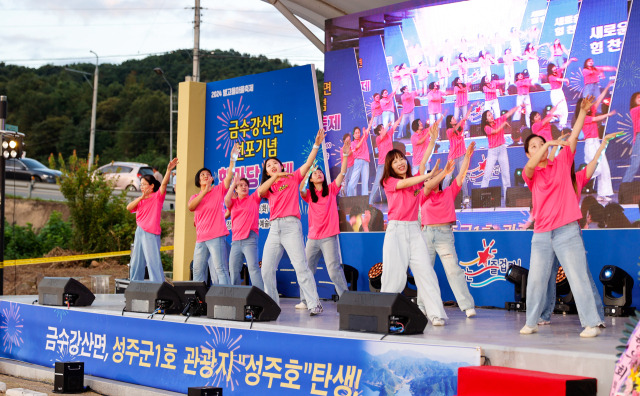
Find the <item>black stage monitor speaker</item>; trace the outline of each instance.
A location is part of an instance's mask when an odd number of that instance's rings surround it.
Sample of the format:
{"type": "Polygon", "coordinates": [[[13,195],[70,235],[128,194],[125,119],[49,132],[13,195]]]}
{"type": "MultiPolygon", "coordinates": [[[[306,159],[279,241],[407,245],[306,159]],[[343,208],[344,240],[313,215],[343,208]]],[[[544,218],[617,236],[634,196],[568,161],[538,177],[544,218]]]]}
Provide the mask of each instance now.
{"type": "Polygon", "coordinates": [[[181,300],[182,308],[181,312],[183,315],[196,316],[206,315],[206,305],[205,300],[208,289],[205,281],[174,281],[173,285],[181,300]]]}
{"type": "Polygon", "coordinates": [[[88,288],[78,281],[69,277],[44,277],[38,285],[38,291],[39,295],[38,300],[39,304],[43,305],[62,306],[90,306],[95,299],[94,295],[88,288]]]}
{"type": "Polygon", "coordinates": [[[153,313],[157,311],[168,314],[180,313],[182,309],[181,299],[177,292],[172,285],[166,282],[162,283],[158,283],[141,281],[131,281],[125,291],[126,311],[131,312],[153,313]]]}
{"type": "Polygon", "coordinates": [[[254,286],[217,285],[213,285],[209,290],[206,296],[207,310],[207,317],[217,319],[244,321],[269,321],[277,319],[281,311],[280,307],[262,290],[254,286]]]}
{"type": "Polygon", "coordinates": [[[532,201],[532,195],[530,190],[526,187],[508,187],[506,194],[506,207],[523,207],[530,208],[532,201]]]}
{"type": "Polygon", "coordinates": [[[501,187],[488,187],[486,188],[476,188],[472,190],[472,208],[484,208],[501,207],[501,187]]]}
{"type": "Polygon", "coordinates": [[[84,392],[84,362],[55,362],[54,393],[79,393],[84,392]]]}
{"type": "Polygon", "coordinates": [[[222,388],[216,387],[206,386],[204,387],[189,387],[188,390],[188,396],[221,396],[223,395],[222,390],[222,388]]]}
{"type": "Polygon", "coordinates": [[[619,187],[618,200],[619,204],[636,204],[640,202],[640,181],[633,181],[631,182],[621,183],[619,187]]]}
{"type": "Polygon", "coordinates": [[[347,291],[341,297],[337,305],[337,310],[340,316],[338,329],[343,330],[397,334],[413,334],[422,333],[427,324],[427,319],[416,304],[402,294],[392,293],[351,292],[347,291]]]}

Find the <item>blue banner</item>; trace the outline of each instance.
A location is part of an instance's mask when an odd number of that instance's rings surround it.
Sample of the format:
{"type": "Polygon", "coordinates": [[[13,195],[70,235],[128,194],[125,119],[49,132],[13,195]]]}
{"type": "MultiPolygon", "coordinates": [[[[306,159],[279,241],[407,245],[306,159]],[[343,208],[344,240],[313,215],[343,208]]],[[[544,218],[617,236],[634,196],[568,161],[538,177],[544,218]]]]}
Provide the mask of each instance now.
{"type": "Polygon", "coordinates": [[[85,363],[85,374],[177,392],[186,393],[188,386],[222,386],[224,394],[245,395],[376,395],[403,392],[398,394],[427,394],[436,388],[439,395],[455,395],[457,387],[457,367],[480,364],[480,350],[472,347],[451,347],[327,337],[221,327],[211,325],[178,323],[167,320],[135,318],[32,305],[1,301],[0,306],[2,325],[0,329],[3,341],[1,357],[52,367],[56,361],[81,361],[85,363]]]}
{"type": "MultiPolygon", "coordinates": [[[[579,7],[578,0],[556,0],[549,3],[541,36],[540,43],[545,44],[554,44],[556,38],[568,53],[572,47],[572,43],[579,15],[579,7]]],[[[557,60],[551,60],[552,56],[552,50],[546,45],[540,48],[539,55],[543,58],[542,67],[546,67],[549,62],[554,62],[559,68],[568,59],[568,55],[564,53],[560,56],[565,60],[561,63],[557,60]]]]}

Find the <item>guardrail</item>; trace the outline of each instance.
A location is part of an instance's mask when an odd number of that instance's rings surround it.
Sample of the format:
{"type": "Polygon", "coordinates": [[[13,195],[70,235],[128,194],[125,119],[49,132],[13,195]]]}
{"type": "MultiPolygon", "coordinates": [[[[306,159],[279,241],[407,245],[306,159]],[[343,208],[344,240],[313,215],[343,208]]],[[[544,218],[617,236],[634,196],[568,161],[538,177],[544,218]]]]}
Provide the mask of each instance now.
{"type": "MultiPolygon", "coordinates": [[[[57,184],[42,182],[36,182],[22,181],[9,179],[5,179],[5,186],[7,195],[12,193],[11,189],[15,186],[17,188],[24,189],[28,189],[30,188],[34,191],[38,190],[43,191],[59,191],[61,187],[57,184]]],[[[136,198],[140,196],[142,192],[134,191],[136,192],[126,191],[126,196],[130,198],[136,198]]],[[[167,200],[171,201],[175,201],[174,194],[171,192],[167,191],[167,200]]],[[[120,195],[123,190],[113,190],[112,195],[120,195]]]]}

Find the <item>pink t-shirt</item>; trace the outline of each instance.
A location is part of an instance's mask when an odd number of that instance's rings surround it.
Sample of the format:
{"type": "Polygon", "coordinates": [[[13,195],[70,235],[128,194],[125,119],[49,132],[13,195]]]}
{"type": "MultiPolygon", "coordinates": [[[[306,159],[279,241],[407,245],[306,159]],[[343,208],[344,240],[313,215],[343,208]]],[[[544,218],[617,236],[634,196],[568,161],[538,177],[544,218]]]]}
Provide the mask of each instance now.
{"type": "Polygon", "coordinates": [[[378,116],[382,114],[382,109],[380,101],[376,101],[374,100],[371,104],[371,109],[372,115],[373,117],[378,116]]]}
{"type": "Polygon", "coordinates": [[[497,99],[496,89],[495,84],[492,82],[483,87],[483,90],[485,94],[485,101],[488,101],[497,99]]]}
{"type": "Polygon", "coordinates": [[[255,192],[242,199],[237,197],[231,199],[231,205],[230,209],[232,221],[232,240],[234,241],[246,239],[253,230],[257,235],[259,232],[259,207],[261,198],[256,190],[255,192]]]}
{"type": "Polygon", "coordinates": [[[507,121],[507,117],[503,116],[494,120],[494,125],[485,125],[485,132],[487,135],[489,146],[489,148],[494,148],[505,144],[504,133],[504,127],[497,129],[500,125],[507,121]]]}
{"type": "Polygon", "coordinates": [[[466,87],[461,88],[456,85],[454,88],[454,93],[456,96],[455,106],[464,106],[468,104],[468,88],[466,87]]]}
{"type": "Polygon", "coordinates": [[[455,198],[461,189],[456,180],[453,180],[450,186],[441,191],[432,190],[426,197],[423,190],[419,193],[421,209],[421,222],[423,226],[427,225],[451,223],[456,221],[455,204],[455,198]]]}
{"type": "Polygon", "coordinates": [[[419,165],[428,146],[431,138],[427,129],[423,129],[422,131],[414,133],[411,137],[411,141],[413,149],[413,154],[412,167],[420,166],[419,165]],[[421,144],[419,144],[419,140],[425,137],[426,135],[426,140],[421,144]]]}
{"type": "Polygon", "coordinates": [[[516,81],[517,90],[517,94],[520,95],[528,95],[530,90],[531,83],[531,79],[529,78],[526,78],[516,81]]]}
{"type": "Polygon", "coordinates": [[[584,124],[582,129],[584,136],[585,139],[594,138],[599,138],[598,123],[594,121],[594,117],[590,116],[586,116],[584,122],[584,124]]]}
{"type": "Polygon", "coordinates": [[[418,217],[419,203],[417,196],[421,187],[421,183],[404,189],[395,189],[400,179],[389,177],[384,182],[384,189],[387,196],[388,204],[388,220],[411,221],[417,221],[418,217]]]}
{"type": "Polygon", "coordinates": [[[585,68],[583,70],[584,84],[598,83],[600,78],[600,76],[602,73],[598,68],[592,69],[585,68]]]}
{"type": "Polygon", "coordinates": [[[380,102],[381,107],[382,111],[393,111],[394,108],[393,103],[393,97],[388,97],[381,97],[380,102]]]}
{"type": "Polygon", "coordinates": [[[270,208],[270,220],[272,221],[278,218],[283,218],[289,216],[293,216],[300,219],[299,198],[300,198],[299,189],[300,184],[303,178],[299,168],[289,177],[283,177],[276,181],[267,192],[265,196],[268,200],[270,208]]]}
{"type": "MultiPolygon", "coordinates": [[[[196,229],[197,243],[202,242],[223,236],[229,235],[224,216],[224,211],[222,207],[224,201],[224,197],[228,191],[223,182],[212,188],[202,199],[194,211],[194,220],[196,229]]],[[[189,202],[196,198],[198,194],[193,194],[189,200],[189,202]]]]}
{"type": "Polygon", "coordinates": [[[167,193],[161,195],[158,191],[150,194],[148,198],[141,200],[135,209],[130,212],[135,213],[137,225],[145,231],[159,236],[161,232],[160,222],[161,218],[161,213],[166,194],[167,193]]]}
{"type": "Polygon", "coordinates": [[[428,106],[429,114],[437,114],[442,113],[442,105],[443,93],[440,91],[430,90],[427,96],[429,101],[428,106]]]}
{"type": "Polygon", "coordinates": [[[577,201],[579,205],[580,203],[582,190],[590,180],[586,176],[586,168],[583,168],[582,170],[575,173],[576,174],[577,196],[577,201]]]}
{"type": "MultiPolygon", "coordinates": [[[[338,212],[336,198],[341,188],[334,183],[328,184],[329,194],[325,197],[322,196],[322,189],[315,191],[318,199],[314,204],[309,191],[303,198],[309,205],[308,216],[309,231],[308,232],[308,238],[316,240],[330,237],[340,234],[338,212]]],[[[316,188],[312,186],[311,188],[316,188]]]]}
{"type": "Polygon", "coordinates": [[[548,80],[552,89],[558,89],[562,87],[562,82],[563,74],[562,70],[558,69],[557,71],[557,75],[552,74],[548,76],[548,80]]]}
{"type": "Polygon", "coordinates": [[[534,226],[534,232],[539,233],[553,230],[582,218],[582,214],[578,205],[570,174],[570,168],[573,164],[574,154],[570,149],[566,148],[561,150],[557,157],[552,161],[548,161],[546,168],[536,167],[533,176],[529,179],[524,171],[522,177],[532,192],[533,210],[536,220],[534,226]]]}
{"type": "Polygon", "coordinates": [[[464,129],[465,121],[461,121],[457,127],[459,132],[455,133],[455,128],[450,128],[446,131],[449,142],[449,150],[448,159],[452,160],[456,159],[465,154],[466,148],[463,131],[464,129]]]}
{"type": "Polygon", "coordinates": [[[552,137],[551,126],[548,122],[543,124],[543,123],[544,122],[540,121],[535,123],[532,126],[532,133],[539,136],[544,137],[545,141],[549,141],[553,139],[552,137]]]}
{"type": "Polygon", "coordinates": [[[378,150],[378,164],[384,165],[387,153],[393,149],[393,142],[391,137],[394,131],[392,130],[388,130],[384,137],[378,136],[376,138],[376,143],[378,150]]]}
{"type": "Polygon", "coordinates": [[[351,146],[352,153],[351,157],[355,159],[362,159],[368,162],[370,161],[369,156],[369,150],[368,145],[366,140],[362,142],[359,148],[357,146],[360,141],[364,139],[368,138],[368,133],[366,136],[362,136],[359,140],[352,141],[351,146]]]}
{"type": "Polygon", "coordinates": [[[634,137],[633,138],[633,143],[635,143],[637,134],[640,133],[640,106],[638,106],[631,109],[630,112],[631,117],[633,126],[634,137]]]}
{"type": "Polygon", "coordinates": [[[414,100],[417,97],[418,93],[417,91],[414,91],[410,92],[405,92],[401,97],[403,108],[402,110],[403,114],[407,114],[411,113],[414,109],[415,105],[414,100]]]}
{"type": "Polygon", "coordinates": [[[458,66],[460,75],[464,75],[467,74],[468,68],[468,66],[466,62],[461,62],[463,61],[458,60],[458,66]]]}

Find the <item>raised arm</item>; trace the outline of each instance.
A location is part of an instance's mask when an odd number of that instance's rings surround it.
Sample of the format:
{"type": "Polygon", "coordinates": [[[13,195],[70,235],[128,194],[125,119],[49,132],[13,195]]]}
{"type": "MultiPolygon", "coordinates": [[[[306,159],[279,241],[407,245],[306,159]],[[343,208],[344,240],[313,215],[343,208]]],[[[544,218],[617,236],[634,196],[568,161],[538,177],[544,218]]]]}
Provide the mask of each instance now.
{"type": "MultiPolygon", "coordinates": [[[[301,175],[305,175],[308,171],[312,165],[317,155],[319,147],[320,148],[325,136],[325,132],[323,128],[320,128],[317,133],[314,145],[306,161],[299,169],[301,175]]],[[[266,190],[264,192],[266,195],[266,190]]],[[[259,195],[263,196],[262,194],[259,195]]]]}
{"type": "Polygon", "coordinates": [[[471,157],[475,149],[475,143],[476,142],[472,141],[467,148],[460,171],[456,177],[456,181],[458,186],[462,186],[465,177],[469,167],[471,157]]]}
{"type": "Polygon", "coordinates": [[[568,139],[568,142],[572,152],[576,153],[575,152],[579,135],[582,129],[586,115],[589,110],[592,106],[594,100],[593,96],[589,95],[588,97],[583,98],[581,105],[581,109],[577,118],[573,126],[571,134],[568,139]]]}
{"type": "Polygon", "coordinates": [[[604,99],[608,92],[609,88],[613,85],[614,81],[615,80],[610,80],[606,87],[604,88],[598,97],[597,97],[595,102],[592,107],[595,106],[596,110],[598,108],[601,103],[604,99]]]}
{"type": "MultiPolygon", "coordinates": [[[[577,58],[573,57],[571,58],[569,58],[562,66],[558,66],[558,68],[564,70],[569,66],[571,62],[577,61],[577,58]]],[[[562,47],[563,51],[567,51],[566,50],[563,45],[562,47]]],[[[569,55],[568,52],[567,55],[569,55]]]]}
{"type": "Polygon", "coordinates": [[[403,117],[399,117],[389,128],[385,129],[383,127],[383,132],[381,132],[380,137],[383,138],[389,133],[393,133],[396,129],[400,122],[402,118],[403,117]]]}
{"type": "Polygon", "coordinates": [[[525,175],[529,178],[533,177],[535,169],[542,159],[548,153],[549,147],[562,146],[570,145],[569,143],[564,141],[557,140],[553,140],[544,143],[540,149],[533,155],[529,159],[527,163],[524,168],[525,175]]]}
{"type": "Polygon", "coordinates": [[[259,186],[257,190],[260,197],[265,197],[270,188],[275,181],[280,177],[290,177],[292,173],[283,172],[279,172],[273,175],[262,184],[259,186]]]}
{"type": "Polygon", "coordinates": [[[308,189],[307,190],[308,183],[312,173],[317,169],[317,165],[313,165],[307,173],[306,175],[301,182],[299,187],[299,191],[302,197],[306,197],[308,189]]]}
{"type": "Polygon", "coordinates": [[[224,180],[224,185],[226,189],[229,189],[234,173],[235,163],[238,157],[239,149],[239,144],[235,143],[231,153],[229,167],[226,176],[224,180]]]}
{"type": "Polygon", "coordinates": [[[507,119],[511,117],[515,112],[517,110],[523,107],[525,105],[524,104],[521,106],[517,106],[511,109],[504,115],[505,119],[501,124],[498,124],[498,127],[494,129],[496,132],[500,130],[505,126],[509,124],[508,123],[507,119]]]}
{"type": "Polygon", "coordinates": [[[442,115],[429,127],[429,135],[431,138],[419,165],[419,174],[425,174],[426,167],[426,163],[427,163],[434,149],[437,138],[438,130],[438,125],[442,119],[442,115]]]}
{"type": "Polygon", "coordinates": [[[616,110],[614,110],[608,113],[593,117],[592,121],[595,122],[599,122],[607,118],[616,114],[616,110]]]}
{"type": "Polygon", "coordinates": [[[166,193],[166,188],[169,182],[171,175],[171,171],[175,168],[178,163],[178,158],[173,158],[167,166],[167,170],[162,181],[160,186],[158,192],[162,195],[166,193]]]}
{"type": "Polygon", "coordinates": [[[227,209],[230,210],[232,206],[232,199],[235,192],[235,186],[236,188],[238,181],[239,183],[240,176],[239,174],[235,174],[229,187],[224,199],[224,203],[227,209]]]}
{"type": "Polygon", "coordinates": [[[340,172],[338,176],[336,178],[334,182],[338,187],[341,186],[347,171],[348,157],[353,154],[352,153],[349,146],[350,145],[345,144],[343,144],[342,153],[342,159],[340,172]]]}
{"type": "Polygon", "coordinates": [[[450,174],[454,168],[454,164],[453,160],[447,161],[447,163],[443,171],[436,174],[427,181],[426,182],[423,189],[423,194],[427,195],[433,190],[438,187],[438,185],[442,182],[446,175],[450,174]]]}
{"type": "Polygon", "coordinates": [[[587,164],[586,169],[586,176],[587,180],[592,177],[597,167],[599,160],[600,156],[604,150],[606,150],[610,140],[618,136],[618,133],[613,133],[604,136],[601,143],[592,160],[587,164]]]}

